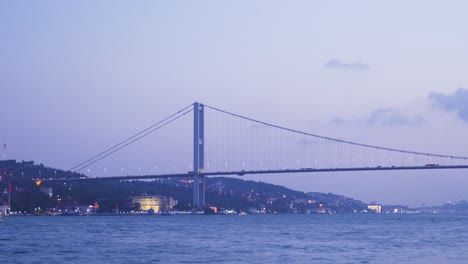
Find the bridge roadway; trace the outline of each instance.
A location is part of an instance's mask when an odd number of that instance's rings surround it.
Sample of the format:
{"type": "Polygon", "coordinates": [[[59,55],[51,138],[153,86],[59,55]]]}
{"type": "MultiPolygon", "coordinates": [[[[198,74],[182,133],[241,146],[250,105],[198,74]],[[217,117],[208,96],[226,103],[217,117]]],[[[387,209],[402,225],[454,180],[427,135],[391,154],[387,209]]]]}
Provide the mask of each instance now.
{"type": "MultiPolygon", "coordinates": [[[[220,172],[222,171],[212,172],[205,172],[198,174],[205,176],[222,176],[233,175],[242,176],[252,174],[258,174],[303,173],[332,172],[370,171],[382,171],[405,170],[430,170],[453,169],[468,169],[468,165],[444,165],[440,166],[406,166],[376,167],[359,167],[337,168],[316,168],[285,169],[277,170],[252,170],[230,171],[220,172]]],[[[187,173],[151,175],[126,176],[104,177],[85,177],[75,178],[53,179],[42,179],[43,183],[50,182],[86,181],[118,180],[130,180],[147,179],[166,178],[189,177],[193,177],[193,172],[189,172],[187,173]]]]}

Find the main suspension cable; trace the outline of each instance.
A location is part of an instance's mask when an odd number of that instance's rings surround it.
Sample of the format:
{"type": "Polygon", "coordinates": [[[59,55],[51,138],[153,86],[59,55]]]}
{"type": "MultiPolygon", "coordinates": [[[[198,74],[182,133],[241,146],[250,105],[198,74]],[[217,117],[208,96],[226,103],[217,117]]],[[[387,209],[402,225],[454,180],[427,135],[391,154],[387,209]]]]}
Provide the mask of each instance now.
{"type": "Polygon", "coordinates": [[[468,160],[468,157],[464,156],[457,156],[438,154],[429,153],[413,151],[392,148],[366,144],[333,138],[310,133],[288,128],[282,126],[276,125],[258,120],[240,115],[230,112],[214,107],[207,105],[204,106],[213,110],[229,115],[244,119],[253,122],[267,126],[279,129],[296,133],[317,138],[323,139],[331,141],[353,145],[363,147],[376,149],[396,152],[408,154],[419,155],[444,158],[468,160]]]}

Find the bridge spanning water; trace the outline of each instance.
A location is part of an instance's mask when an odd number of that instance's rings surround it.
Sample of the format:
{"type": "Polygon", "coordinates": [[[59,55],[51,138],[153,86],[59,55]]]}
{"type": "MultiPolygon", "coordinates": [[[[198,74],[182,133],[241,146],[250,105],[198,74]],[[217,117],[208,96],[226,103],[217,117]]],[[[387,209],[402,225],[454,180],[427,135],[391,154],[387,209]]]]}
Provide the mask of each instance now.
{"type": "Polygon", "coordinates": [[[468,157],[462,156],[431,153],[414,151],[367,144],[334,138],[288,128],[261,121],[195,102],[147,128],[71,168],[68,173],[58,178],[41,180],[46,182],[69,181],[90,181],[146,179],[182,177],[193,177],[193,203],[195,209],[202,209],[205,204],[205,176],[233,175],[241,176],[253,174],[279,174],[335,172],[372,171],[418,170],[468,169],[468,157]],[[192,161],[187,170],[176,172],[173,167],[171,172],[159,173],[148,175],[140,175],[105,177],[87,177],[73,178],[74,172],[79,172],[180,119],[190,113],[193,113],[193,148],[192,161]]]}

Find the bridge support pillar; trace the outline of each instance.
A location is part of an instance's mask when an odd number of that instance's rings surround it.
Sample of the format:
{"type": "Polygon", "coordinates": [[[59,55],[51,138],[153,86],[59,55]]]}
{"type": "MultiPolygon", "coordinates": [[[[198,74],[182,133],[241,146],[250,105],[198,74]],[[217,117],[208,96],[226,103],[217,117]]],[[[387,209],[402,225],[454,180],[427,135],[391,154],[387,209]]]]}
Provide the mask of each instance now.
{"type": "Polygon", "coordinates": [[[196,210],[200,210],[204,209],[205,203],[205,178],[202,174],[204,169],[204,106],[196,102],[194,104],[194,138],[193,173],[193,208],[196,210]]]}

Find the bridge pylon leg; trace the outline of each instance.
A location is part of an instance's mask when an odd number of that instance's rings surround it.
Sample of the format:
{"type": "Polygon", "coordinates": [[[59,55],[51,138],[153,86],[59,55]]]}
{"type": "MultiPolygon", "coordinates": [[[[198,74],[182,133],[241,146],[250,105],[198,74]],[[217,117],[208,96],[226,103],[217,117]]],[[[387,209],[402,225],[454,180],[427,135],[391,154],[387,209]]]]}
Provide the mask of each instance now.
{"type": "Polygon", "coordinates": [[[194,144],[193,167],[194,171],[193,180],[193,208],[196,210],[202,210],[205,205],[205,178],[202,174],[204,169],[204,106],[196,102],[194,104],[194,144]]]}

